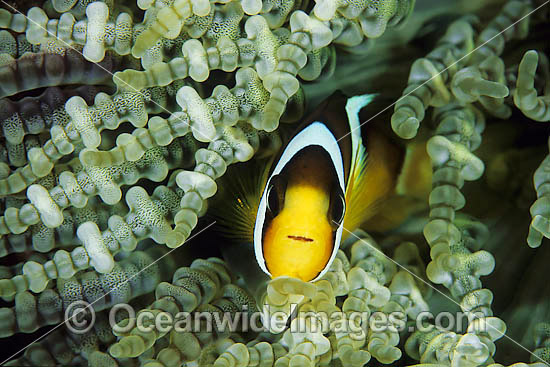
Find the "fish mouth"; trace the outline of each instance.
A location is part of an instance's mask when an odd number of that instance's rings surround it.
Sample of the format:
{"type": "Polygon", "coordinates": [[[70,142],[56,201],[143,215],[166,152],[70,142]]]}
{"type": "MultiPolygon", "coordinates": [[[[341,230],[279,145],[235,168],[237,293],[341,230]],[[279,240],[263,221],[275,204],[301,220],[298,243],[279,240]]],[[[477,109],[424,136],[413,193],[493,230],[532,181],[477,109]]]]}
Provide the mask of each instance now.
{"type": "Polygon", "coordinates": [[[300,236],[288,235],[287,238],[299,241],[306,242],[313,242],[314,240],[310,238],[304,236],[300,236]]]}

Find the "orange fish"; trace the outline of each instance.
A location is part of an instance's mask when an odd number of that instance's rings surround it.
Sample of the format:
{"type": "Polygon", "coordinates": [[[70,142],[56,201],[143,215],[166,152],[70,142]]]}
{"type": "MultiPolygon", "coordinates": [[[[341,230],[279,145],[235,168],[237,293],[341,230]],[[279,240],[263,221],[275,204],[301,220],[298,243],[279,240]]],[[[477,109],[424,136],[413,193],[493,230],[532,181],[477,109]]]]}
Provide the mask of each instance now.
{"type": "MultiPolygon", "coordinates": [[[[290,276],[306,281],[315,281],[324,275],[335,257],[341,242],[349,232],[378,218],[382,229],[393,226],[405,219],[406,208],[396,216],[384,214],[384,203],[391,197],[396,198],[396,189],[401,181],[411,180],[410,167],[405,178],[401,176],[404,159],[403,152],[375,129],[367,129],[368,141],[364,144],[360,126],[359,111],[377,96],[370,94],[347,98],[340,94],[329,98],[306,120],[265,169],[261,178],[247,181],[244,174],[232,178],[236,187],[230,195],[235,198],[234,204],[216,214],[227,234],[253,244],[256,261],[260,268],[271,277],[290,276]]],[[[423,184],[422,192],[429,192],[430,177],[423,184]]],[[[428,159],[428,168],[425,172],[431,173],[428,159]]]]}

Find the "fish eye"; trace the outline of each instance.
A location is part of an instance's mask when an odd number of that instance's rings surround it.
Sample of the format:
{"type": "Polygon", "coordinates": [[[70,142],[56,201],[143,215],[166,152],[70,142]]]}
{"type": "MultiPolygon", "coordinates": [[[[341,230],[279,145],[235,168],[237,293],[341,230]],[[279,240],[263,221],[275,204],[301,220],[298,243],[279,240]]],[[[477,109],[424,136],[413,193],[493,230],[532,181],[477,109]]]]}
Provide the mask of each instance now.
{"type": "Polygon", "coordinates": [[[286,185],[283,179],[280,175],[275,175],[270,179],[267,191],[267,209],[273,217],[277,216],[282,208],[283,204],[286,187],[286,185]]]}
{"type": "Polygon", "coordinates": [[[345,200],[345,196],[340,186],[336,185],[331,191],[331,196],[329,212],[330,216],[331,223],[334,228],[338,228],[343,222],[345,214],[346,204],[345,200]]]}

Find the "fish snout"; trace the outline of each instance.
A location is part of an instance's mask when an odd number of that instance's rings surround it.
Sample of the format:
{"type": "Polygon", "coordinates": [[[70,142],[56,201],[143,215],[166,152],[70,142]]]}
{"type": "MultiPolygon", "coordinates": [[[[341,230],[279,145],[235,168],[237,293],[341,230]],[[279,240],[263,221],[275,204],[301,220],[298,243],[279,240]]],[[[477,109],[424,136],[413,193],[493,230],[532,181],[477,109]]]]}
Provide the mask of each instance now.
{"type": "Polygon", "coordinates": [[[315,240],[313,239],[305,236],[295,235],[287,235],[287,238],[297,241],[306,242],[312,242],[315,240]]]}

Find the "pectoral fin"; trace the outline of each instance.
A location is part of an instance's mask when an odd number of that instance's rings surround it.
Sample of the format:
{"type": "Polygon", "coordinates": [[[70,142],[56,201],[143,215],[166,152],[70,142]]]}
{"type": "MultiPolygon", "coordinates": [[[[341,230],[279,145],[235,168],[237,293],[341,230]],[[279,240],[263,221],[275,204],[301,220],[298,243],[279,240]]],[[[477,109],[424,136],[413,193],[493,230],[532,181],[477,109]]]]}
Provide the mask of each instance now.
{"type": "Polygon", "coordinates": [[[253,243],[254,226],[261,196],[267,180],[268,173],[272,163],[272,159],[258,159],[246,163],[238,164],[231,166],[230,170],[219,183],[220,191],[217,202],[213,206],[212,210],[209,211],[216,221],[216,229],[226,237],[240,242],[253,243]]]}

